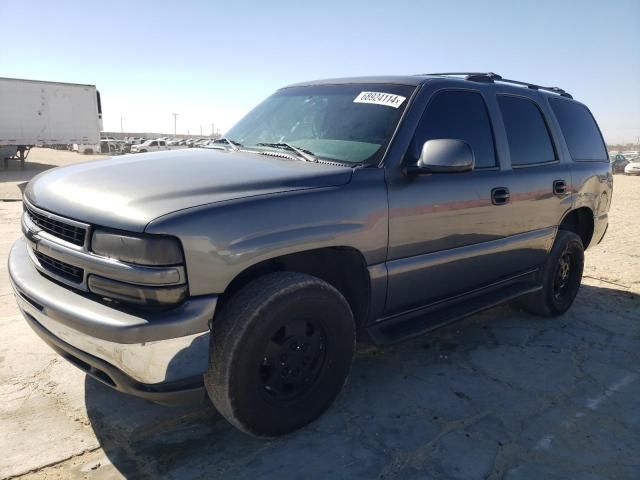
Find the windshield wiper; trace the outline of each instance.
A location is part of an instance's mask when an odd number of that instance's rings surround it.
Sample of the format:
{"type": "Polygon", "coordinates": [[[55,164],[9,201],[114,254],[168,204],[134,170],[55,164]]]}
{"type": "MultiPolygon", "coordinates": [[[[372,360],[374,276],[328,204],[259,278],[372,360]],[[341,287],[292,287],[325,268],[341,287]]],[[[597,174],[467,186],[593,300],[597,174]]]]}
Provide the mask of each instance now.
{"type": "Polygon", "coordinates": [[[240,143],[225,137],[214,140],[214,143],[227,143],[232,151],[237,151],[240,147],[244,146],[240,143]]]}
{"type": "Polygon", "coordinates": [[[306,161],[311,162],[318,162],[316,155],[312,152],[308,150],[297,147],[288,143],[261,143],[256,143],[256,146],[264,146],[279,149],[285,149],[291,151],[295,153],[306,161]]]}

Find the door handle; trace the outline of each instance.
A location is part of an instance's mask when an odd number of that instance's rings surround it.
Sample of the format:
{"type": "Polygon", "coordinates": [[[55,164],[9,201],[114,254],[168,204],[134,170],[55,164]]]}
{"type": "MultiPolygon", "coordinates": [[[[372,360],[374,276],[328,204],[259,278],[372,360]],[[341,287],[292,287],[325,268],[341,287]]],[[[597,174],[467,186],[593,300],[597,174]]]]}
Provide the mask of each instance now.
{"type": "Polygon", "coordinates": [[[497,187],[492,189],[491,196],[492,204],[497,205],[503,205],[509,203],[510,199],[510,193],[508,188],[504,187],[497,187]]]}
{"type": "Polygon", "coordinates": [[[568,191],[566,183],[564,180],[558,179],[560,180],[554,180],[553,185],[553,193],[556,195],[564,196],[564,195],[568,194],[568,191]]]}

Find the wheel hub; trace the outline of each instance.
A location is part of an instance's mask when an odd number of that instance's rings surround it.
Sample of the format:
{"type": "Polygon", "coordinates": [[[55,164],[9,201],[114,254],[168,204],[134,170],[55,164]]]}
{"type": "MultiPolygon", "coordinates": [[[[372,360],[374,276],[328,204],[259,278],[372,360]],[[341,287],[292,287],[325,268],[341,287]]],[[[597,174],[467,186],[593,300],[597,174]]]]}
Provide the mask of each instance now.
{"type": "Polygon", "coordinates": [[[304,320],[294,320],[283,324],[275,333],[268,342],[264,356],[259,368],[261,381],[265,391],[278,398],[292,398],[305,392],[317,378],[324,362],[325,352],[325,335],[319,326],[312,322],[304,320]]]}
{"type": "Polygon", "coordinates": [[[559,298],[567,292],[570,281],[572,270],[571,266],[572,260],[569,253],[564,253],[559,260],[555,278],[554,281],[554,297],[559,298]]]}

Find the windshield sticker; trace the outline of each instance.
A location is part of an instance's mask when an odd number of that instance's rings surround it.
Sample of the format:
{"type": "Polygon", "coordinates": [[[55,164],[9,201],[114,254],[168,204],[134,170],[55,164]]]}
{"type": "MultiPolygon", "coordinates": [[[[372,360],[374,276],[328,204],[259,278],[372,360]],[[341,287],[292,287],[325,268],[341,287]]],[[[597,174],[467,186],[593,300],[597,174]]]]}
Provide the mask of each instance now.
{"type": "Polygon", "coordinates": [[[365,92],[360,93],[353,101],[355,103],[364,103],[388,106],[395,108],[397,108],[402,105],[406,97],[398,95],[385,93],[381,92],[365,92]]]}

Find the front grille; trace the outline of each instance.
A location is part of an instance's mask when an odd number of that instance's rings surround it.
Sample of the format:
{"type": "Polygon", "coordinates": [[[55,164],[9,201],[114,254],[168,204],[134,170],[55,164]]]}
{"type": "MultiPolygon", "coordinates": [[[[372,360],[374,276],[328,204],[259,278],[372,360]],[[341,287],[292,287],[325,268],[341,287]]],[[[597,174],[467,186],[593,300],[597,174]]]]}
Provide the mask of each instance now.
{"type": "Polygon", "coordinates": [[[60,261],[36,251],[33,251],[36,257],[43,268],[52,273],[58,276],[78,284],[82,283],[84,275],[83,269],[74,266],[60,261]]]}
{"type": "Polygon", "coordinates": [[[62,221],[52,219],[25,206],[27,212],[34,224],[41,228],[48,233],[73,244],[81,246],[85,244],[86,228],[78,227],[62,221]]]}

